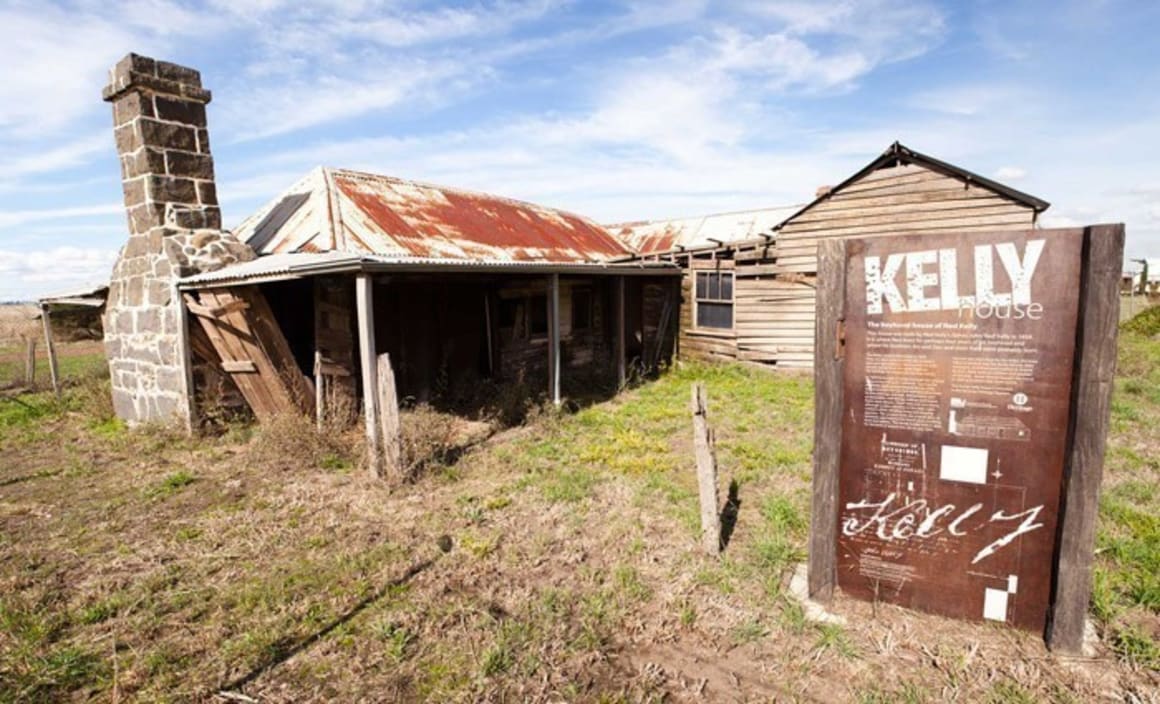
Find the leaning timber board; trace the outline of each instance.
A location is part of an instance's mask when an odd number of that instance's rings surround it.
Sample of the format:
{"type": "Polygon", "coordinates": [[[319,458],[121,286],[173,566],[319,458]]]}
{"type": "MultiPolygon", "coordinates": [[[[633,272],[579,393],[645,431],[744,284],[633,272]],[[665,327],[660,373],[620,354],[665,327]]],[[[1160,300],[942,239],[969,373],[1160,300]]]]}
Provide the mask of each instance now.
{"type": "Polygon", "coordinates": [[[311,382],[303,376],[263,294],[256,286],[240,286],[220,289],[206,289],[186,298],[192,316],[198,320],[221,361],[222,370],[231,378],[259,420],[264,421],[287,411],[313,413],[314,394],[311,382]]]}

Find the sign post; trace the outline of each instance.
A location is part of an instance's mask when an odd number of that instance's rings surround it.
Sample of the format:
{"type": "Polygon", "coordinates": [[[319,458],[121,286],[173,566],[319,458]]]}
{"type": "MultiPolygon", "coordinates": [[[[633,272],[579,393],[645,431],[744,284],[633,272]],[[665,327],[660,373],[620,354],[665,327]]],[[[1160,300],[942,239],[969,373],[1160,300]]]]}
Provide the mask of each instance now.
{"type": "Polygon", "coordinates": [[[1046,633],[1053,649],[1079,651],[1088,596],[1095,515],[1112,384],[1123,226],[1080,229],[856,238],[820,246],[817,330],[814,507],[811,527],[809,577],[811,596],[827,600],[835,584],[851,595],[966,619],[992,620],[1046,633]]]}

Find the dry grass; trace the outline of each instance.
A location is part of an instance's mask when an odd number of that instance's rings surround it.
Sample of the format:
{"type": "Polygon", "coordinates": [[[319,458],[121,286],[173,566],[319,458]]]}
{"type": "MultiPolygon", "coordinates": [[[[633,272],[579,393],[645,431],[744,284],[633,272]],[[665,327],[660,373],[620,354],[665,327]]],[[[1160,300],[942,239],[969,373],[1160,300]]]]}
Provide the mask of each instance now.
{"type": "Polygon", "coordinates": [[[0,345],[31,337],[38,337],[41,333],[40,323],[34,317],[38,311],[36,306],[28,304],[9,304],[0,306],[0,345]]]}
{"type": "MultiPolygon", "coordinates": [[[[462,456],[454,466],[390,490],[357,469],[353,441],[296,418],[192,441],[157,429],[129,433],[114,423],[96,423],[73,397],[36,415],[0,415],[0,633],[0,701],[50,701],[90,698],[136,701],[220,701],[223,690],[268,702],[339,701],[1097,701],[1150,701],[1160,682],[1155,668],[1108,647],[1093,661],[1053,657],[1034,635],[838,598],[835,608],[854,624],[844,628],[810,624],[784,591],[785,579],[805,544],[812,416],[810,379],[730,367],[691,366],[575,415],[544,414],[531,426],[507,431],[462,456]],[[739,505],[735,529],[721,561],[706,560],[697,551],[697,508],[686,406],[690,382],[706,381],[724,478],[736,482],[739,505]]],[[[1126,367],[1143,369],[1128,403],[1139,422],[1118,414],[1108,475],[1112,489],[1154,468],[1123,463],[1123,451],[1157,454],[1156,421],[1148,359],[1129,358],[1126,367]]],[[[1148,608],[1129,602],[1126,577],[1123,592],[1111,590],[1118,612],[1100,621],[1106,633],[1147,626],[1148,608]]],[[[415,446],[445,447],[443,423],[426,408],[403,422],[432,435],[415,446]]],[[[1112,522],[1112,539],[1140,542],[1132,526],[1112,522]]],[[[1118,577],[1129,569],[1103,552],[1101,568],[1118,577]]]]}

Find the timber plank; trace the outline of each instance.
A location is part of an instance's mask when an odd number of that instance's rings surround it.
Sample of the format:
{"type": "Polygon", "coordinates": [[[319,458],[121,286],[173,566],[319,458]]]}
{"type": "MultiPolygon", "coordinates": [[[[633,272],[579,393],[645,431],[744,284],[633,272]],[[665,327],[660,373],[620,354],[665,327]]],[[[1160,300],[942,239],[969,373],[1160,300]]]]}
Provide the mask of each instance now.
{"type": "Polygon", "coordinates": [[[1120,299],[1119,288],[1125,234],[1123,224],[1087,227],[1080,286],[1080,317],[1072,401],[1074,412],[1071,447],[1065,468],[1064,502],[1061,512],[1055,581],[1046,640],[1052,649],[1075,654],[1082,654],[1085,623],[1092,585],[1092,565],[1096,523],[1099,507],[1099,494],[1115,373],[1120,299]]]}
{"type": "Polygon", "coordinates": [[[808,557],[808,588],[810,596],[825,601],[831,600],[836,582],[838,499],[838,474],[841,443],[842,385],[844,350],[837,334],[844,319],[846,260],[845,242],[830,240],[819,244],[819,287],[815,334],[817,341],[813,357],[815,370],[815,445],[813,459],[812,504],[808,557]]]}

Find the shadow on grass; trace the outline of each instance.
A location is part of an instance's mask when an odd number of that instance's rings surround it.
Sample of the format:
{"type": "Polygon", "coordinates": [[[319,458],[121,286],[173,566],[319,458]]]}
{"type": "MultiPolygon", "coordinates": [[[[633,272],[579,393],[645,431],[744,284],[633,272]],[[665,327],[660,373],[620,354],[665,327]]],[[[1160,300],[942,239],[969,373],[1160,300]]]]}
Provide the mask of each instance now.
{"type": "MultiPolygon", "coordinates": [[[[341,626],[347,623],[396,587],[402,586],[435,563],[439,555],[414,564],[399,577],[385,584],[316,632],[300,640],[287,639],[274,645],[271,656],[246,674],[218,688],[218,692],[236,695],[240,694],[239,690],[274,668],[307,649],[341,626]]],[[[444,552],[451,547],[440,542],[440,547],[444,552]]]]}
{"type": "Polygon", "coordinates": [[[728,491],[728,496],[721,513],[721,529],[720,542],[722,551],[728,546],[736,525],[741,505],[741,501],[739,497],[739,483],[735,480],[731,480],[728,491]]]}

